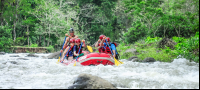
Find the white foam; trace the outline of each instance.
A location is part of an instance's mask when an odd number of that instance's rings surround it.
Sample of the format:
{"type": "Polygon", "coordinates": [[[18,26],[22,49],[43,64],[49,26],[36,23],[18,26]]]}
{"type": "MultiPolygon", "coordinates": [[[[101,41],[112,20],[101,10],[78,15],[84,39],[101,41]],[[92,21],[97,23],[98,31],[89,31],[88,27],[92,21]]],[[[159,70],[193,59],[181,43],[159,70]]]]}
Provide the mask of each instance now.
{"type": "Polygon", "coordinates": [[[176,59],[171,63],[160,62],[148,63],[143,63],[133,62],[124,60],[120,60],[125,63],[119,66],[112,66],[110,65],[106,66],[102,65],[94,66],[74,66],[71,64],[68,66],[61,64],[62,63],[56,64],[58,59],[43,59],[40,57],[50,55],[48,54],[35,54],[40,56],[38,57],[25,57],[29,53],[21,53],[17,54],[9,54],[1,55],[0,60],[0,89],[65,89],[72,85],[74,80],[79,74],[86,73],[98,76],[110,82],[115,85],[120,89],[199,89],[199,64],[192,62],[190,62],[184,58],[176,59]],[[8,57],[11,55],[17,55],[26,58],[30,60],[15,60],[20,57],[8,57]],[[18,63],[16,65],[9,61],[14,61],[18,63]]]}

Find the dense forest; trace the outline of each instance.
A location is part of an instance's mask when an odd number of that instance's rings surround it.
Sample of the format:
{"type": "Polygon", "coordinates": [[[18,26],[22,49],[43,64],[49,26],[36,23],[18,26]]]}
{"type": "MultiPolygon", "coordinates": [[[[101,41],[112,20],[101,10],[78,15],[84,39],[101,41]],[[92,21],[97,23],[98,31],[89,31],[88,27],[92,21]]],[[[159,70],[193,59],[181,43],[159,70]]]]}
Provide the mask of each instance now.
{"type": "MultiPolygon", "coordinates": [[[[8,52],[8,48],[12,46],[20,46],[29,47],[35,45],[39,47],[47,47],[57,45],[62,45],[65,35],[71,27],[75,29],[75,34],[79,36],[81,39],[85,39],[87,44],[91,45],[95,43],[98,39],[99,35],[103,34],[111,38],[111,41],[114,42],[128,44],[133,44],[137,41],[141,39],[146,39],[148,36],[153,38],[158,37],[162,38],[167,37],[167,38],[180,37],[188,38],[193,37],[199,32],[199,0],[0,0],[0,51],[8,52]]],[[[199,48],[199,45],[193,48],[199,48]]]]}

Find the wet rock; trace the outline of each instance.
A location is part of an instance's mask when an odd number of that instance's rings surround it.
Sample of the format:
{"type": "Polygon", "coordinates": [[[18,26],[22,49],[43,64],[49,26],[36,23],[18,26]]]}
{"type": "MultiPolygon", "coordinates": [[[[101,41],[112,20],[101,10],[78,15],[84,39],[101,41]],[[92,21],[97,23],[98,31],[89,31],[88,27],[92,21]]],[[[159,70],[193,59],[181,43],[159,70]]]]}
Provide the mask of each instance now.
{"type": "Polygon", "coordinates": [[[76,80],[74,81],[73,85],[68,87],[68,89],[117,89],[114,85],[107,81],[99,77],[91,75],[92,74],[80,74],[76,80]]]}
{"type": "Polygon", "coordinates": [[[137,56],[133,56],[131,57],[127,60],[134,62],[141,62],[141,58],[140,60],[137,56]]]}
{"type": "Polygon", "coordinates": [[[19,57],[19,55],[10,55],[10,57],[19,57]]]}
{"type": "Polygon", "coordinates": [[[0,55],[5,55],[5,52],[0,52],[0,55]]]}
{"type": "Polygon", "coordinates": [[[176,47],[174,47],[177,43],[172,40],[168,38],[164,38],[158,43],[158,47],[161,48],[165,48],[165,46],[170,47],[170,49],[174,49],[176,47]]]}
{"type": "Polygon", "coordinates": [[[17,58],[17,60],[28,60],[30,59],[24,58],[17,58]]]}
{"type": "Polygon", "coordinates": [[[60,51],[53,53],[47,56],[48,59],[58,59],[60,55],[60,51]]]}
{"type": "Polygon", "coordinates": [[[25,57],[40,57],[38,55],[30,54],[29,54],[25,57]]]}
{"type": "Polygon", "coordinates": [[[157,61],[153,58],[150,57],[146,58],[141,62],[153,62],[157,61]]]}
{"type": "Polygon", "coordinates": [[[42,56],[42,59],[47,59],[47,57],[46,56],[42,56]]]}

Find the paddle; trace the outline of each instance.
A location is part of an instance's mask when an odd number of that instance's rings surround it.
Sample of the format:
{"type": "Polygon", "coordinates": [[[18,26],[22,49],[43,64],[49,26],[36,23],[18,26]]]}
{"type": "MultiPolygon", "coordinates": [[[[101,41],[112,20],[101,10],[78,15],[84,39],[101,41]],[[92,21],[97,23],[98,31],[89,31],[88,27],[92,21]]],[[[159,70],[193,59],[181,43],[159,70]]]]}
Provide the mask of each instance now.
{"type": "Polygon", "coordinates": [[[61,62],[62,64],[69,51],[71,47],[70,47],[67,52],[62,62],[61,62]]]}
{"type": "Polygon", "coordinates": [[[88,50],[92,53],[93,51],[92,47],[87,45],[88,50]]]}
{"type": "MultiPolygon", "coordinates": [[[[118,62],[118,59],[117,61],[115,57],[114,56],[115,65],[117,66],[121,64],[122,63],[118,62]]],[[[110,50],[113,56],[113,53],[106,39],[105,38],[107,45],[108,45],[110,50]]]]}
{"type": "MultiPolygon", "coordinates": [[[[80,46],[78,54],[79,54],[83,43],[83,41],[80,46]]],[[[78,55],[74,64],[74,66],[76,66],[76,62],[78,58],[78,55]]]]}
{"type": "MultiPolygon", "coordinates": [[[[63,43],[62,49],[63,51],[63,46],[64,46],[66,39],[66,35],[63,43]]],[[[57,62],[57,65],[60,61],[60,57],[62,52],[60,52],[60,54],[59,58],[57,62]]]]}

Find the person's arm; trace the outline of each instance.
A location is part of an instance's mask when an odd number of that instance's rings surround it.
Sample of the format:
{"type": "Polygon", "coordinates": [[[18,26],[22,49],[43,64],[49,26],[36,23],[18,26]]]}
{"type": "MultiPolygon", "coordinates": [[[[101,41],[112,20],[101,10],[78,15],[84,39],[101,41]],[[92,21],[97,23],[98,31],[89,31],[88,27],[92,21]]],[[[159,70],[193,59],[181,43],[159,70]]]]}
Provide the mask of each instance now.
{"type": "Polygon", "coordinates": [[[113,57],[117,56],[116,55],[116,49],[115,45],[111,44],[111,48],[113,53],[113,57]]]}
{"type": "MultiPolygon", "coordinates": [[[[66,33],[65,35],[70,38],[73,38],[72,36],[71,36],[66,33]]],[[[77,39],[79,37],[77,35],[74,37],[74,39],[77,39]]]]}
{"type": "Polygon", "coordinates": [[[98,47],[98,45],[101,41],[99,38],[95,45],[95,47],[98,47]]]}
{"type": "Polygon", "coordinates": [[[82,40],[83,44],[82,47],[83,47],[87,46],[85,44],[85,40],[82,40]]]}
{"type": "Polygon", "coordinates": [[[64,44],[63,49],[61,49],[61,52],[63,52],[63,50],[67,48],[67,44],[69,41],[69,37],[67,37],[64,44]]]}

